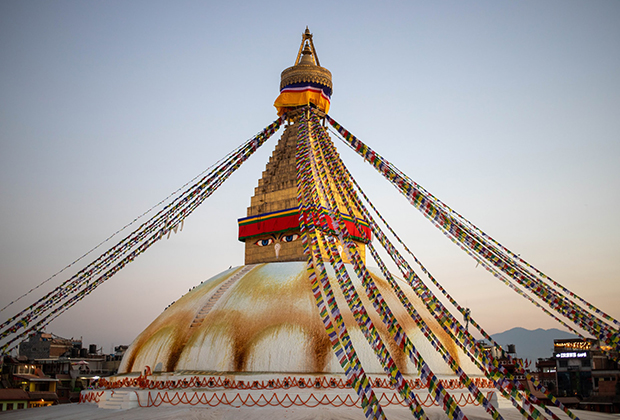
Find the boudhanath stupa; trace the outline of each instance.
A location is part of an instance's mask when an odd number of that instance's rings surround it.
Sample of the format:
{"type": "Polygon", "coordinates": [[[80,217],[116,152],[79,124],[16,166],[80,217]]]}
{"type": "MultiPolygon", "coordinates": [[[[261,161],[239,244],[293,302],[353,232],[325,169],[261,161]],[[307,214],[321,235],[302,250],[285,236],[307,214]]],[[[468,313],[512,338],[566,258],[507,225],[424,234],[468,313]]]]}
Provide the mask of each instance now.
{"type": "MultiPolygon", "coordinates": [[[[333,89],[331,72],[321,66],[311,33],[306,27],[294,65],[281,72],[280,94],[274,104],[279,118],[240,150],[240,160],[226,165],[209,179],[229,174],[281,126],[285,128],[256,187],[245,216],[238,219],[238,240],[245,243],[245,266],[231,268],[197,286],[162,312],[133,342],[123,357],[117,376],[101,380],[97,389],[82,392],[82,402],[94,402],[103,408],[190,406],[213,410],[219,408],[271,409],[265,417],[281,417],[291,408],[323,409],[324,418],[343,417],[342,407],[356,408],[359,417],[386,419],[386,409],[396,416],[427,418],[426,412],[452,419],[467,419],[466,408],[479,410],[468,417],[504,418],[498,409],[512,408],[512,415],[533,419],[544,417],[540,411],[558,418],[539,398],[550,398],[559,414],[575,416],[530,376],[517,378],[496,360],[504,352],[445,290],[402,243],[424,273],[463,316],[466,325],[471,322],[492,345],[484,348],[430,291],[374,220],[381,219],[396,240],[400,241],[348,172],[326,129],[328,123],[358,153],[407,196],[410,202],[437,226],[445,229],[458,244],[491,272],[515,270],[488,250],[502,247],[492,239],[480,246],[484,234],[472,225],[404,175],[332,119],[328,113],[333,89]],[[391,275],[372,243],[377,241],[390,255],[403,277],[391,275]],[[369,254],[380,268],[365,266],[369,254]]],[[[174,232],[185,216],[180,218],[168,225],[174,232]]],[[[246,411],[243,417],[260,418],[256,411],[246,411]]],[[[518,256],[503,248],[510,263],[518,256]]],[[[200,186],[192,196],[209,187],[200,186]]]]}
{"type": "Polygon", "coordinates": [[[123,409],[122,418],[269,418],[400,418],[465,420],[476,418],[544,420],[578,418],[503,350],[450,294],[401,240],[347,170],[331,138],[337,137],[378,171],[417,210],[487,271],[572,331],[574,326],[597,338],[599,348],[617,356],[620,345],[619,322],[539,271],[430,193],[340,125],[328,114],[333,89],[331,72],[320,65],[312,34],[306,27],[294,64],[282,72],[279,95],[274,102],[278,119],[210,168],[209,172],[133,232],[51,292],[0,325],[1,350],[6,353],[20,338],[49,324],[157,242],[183,227],[183,221],[280,128],[284,130],[256,186],[245,215],[238,209],[238,240],[245,244],[245,265],[231,268],[203,282],[166,308],[130,345],[115,376],[100,379],[89,389],[81,392],[80,409],[56,409],[56,417],[108,418],[123,409]],[[432,282],[437,295],[426,284],[432,282]]]}
{"type": "MultiPolygon", "coordinates": [[[[271,372],[284,373],[345,374],[333,351],[314,300],[301,238],[296,179],[295,155],[300,121],[293,106],[287,113],[288,123],[259,181],[246,216],[239,219],[239,240],[245,243],[245,266],[230,269],[204,282],[173,304],[136,338],[126,353],[119,373],[141,372],[148,367],[155,372],[193,371],[254,373],[271,372]]],[[[434,372],[444,374],[453,373],[424,337],[379,272],[374,272],[373,278],[401,325],[423,354],[434,372]]],[[[294,66],[283,71],[281,90],[310,82],[328,98],[332,90],[331,73],[317,64],[316,54],[310,43],[306,43],[294,66]]],[[[335,283],[332,288],[357,353],[367,373],[384,373],[374,351],[365,340],[342,294],[335,283]]],[[[408,297],[455,359],[471,372],[480,373],[444,332],[405,282],[399,280],[408,297]]],[[[402,374],[415,374],[417,369],[390,337],[377,313],[368,311],[402,374]]],[[[370,230],[359,214],[349,215],[341,204],[341,212],[345,222],[355,216],[363,228],[361,234],[350,221],[347,225],[362,258],[365,254],[365,243],[370,240],[370,230]]],[[[350,264],[345,264],[365,307],[372,307],[350,264]]],[[[290,109],[283,93],[276,103],[290,109]]],[[[330,272],[330,282],[335,282],[334,273],[330,272]]],[[[329,107],[327,99],[319,109],[329,107]]]]}
{"type": "MultiPolygon", "coordinates": [[[[331,72],[320,65],[310,32],[306,30],[294,65],[284,70],[281,76],[280,94],[275,103],[279,115],[286,115],[284,131],[273,152],[251,199],[246,216],[238,219],[239,230],[238,239],[245,243],[245,266],[231,268],[200,284],[170,306],[135,339],[124,356],[117,376],[109,379],[110,383],[134,384],[147,379],[152,383],[191,384],[194,401],[210,398],[214,390],[220,390],[231,399],[241,390],[251,397],[247,405],[253,406],[255,401],[267,401],[277,394],[286,407],[288,399],[308,398],[307,388],[314,393],[309,405],[328,395],[319,405],[332,406],[348,395],[351,401],[359,400],[331,342],[315,299],[301,232],[296,160],[302,115],[310,103],[318,119],[324,119],[329,108],[332,89],[331,72]]],[[[331,266],[326,264],[325,270],[353,348],[380,401],[403,404],[403,399],[391,386],[390,367],[384,366],[365,337],[331,266]]],[[[392,287],[377,268],[369,273],[397,321],[439,380],[454,385],[456,376],[414,321],[392,287]]],[[[487,382],[480,371],[440,326],[410,286],[403,280],[396,278],[406,297],[456,362],[471,376],[487,386],[487,382]]],[[[369,309],[368,314],[397,369],[414,388],[424,389],[424,399],[433,403],[422,383],[419,366],[400,349],[377,312],[369,309]]],[[[335,194],[335,201],[346,230],[364,263],[367,245],[372,236],[368,223],[359,212],[347,210],[343,198],[335,194]]],[[[350,253],[343,252],[344,244],[334,235],[336,245],[350,279],[365,308],[373,307],[350,261],[350,253]]],[[[139,391],[134,405],[150,400],[157,404],[170,404],[169,395],[154,394],[143,400],[139,391]]],[[[98,398],[101,407],[114,407],[110,390],[98,398]]],[[[330,251],[322,244],[319,251],[325,262],[330,260],[330,251]]],[[[324,191],[318,197],[325,209],[329,200],[324,191]]],[[[458,387],[458,398],[467,399],[465,386],[458,387]]],[[[120,393],[117,388],[115,400],[120,404],[120,395],[133,397],[133,393],[120,393]]]]}

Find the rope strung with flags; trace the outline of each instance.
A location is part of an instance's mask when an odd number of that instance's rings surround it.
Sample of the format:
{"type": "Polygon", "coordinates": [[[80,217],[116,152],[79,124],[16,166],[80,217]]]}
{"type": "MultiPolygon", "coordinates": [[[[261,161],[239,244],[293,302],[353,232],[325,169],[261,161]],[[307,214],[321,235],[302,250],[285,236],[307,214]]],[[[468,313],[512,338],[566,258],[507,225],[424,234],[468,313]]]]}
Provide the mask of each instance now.
{"type": "MultiPolygon", "coordinates": [[[[515,261],[513,252],[502,252],[506,248],[496,246],[496,242],[488,239],[488,235],[479,234],[478,230],[471,228],[472,224],[451,209],[401,172],[394,166],[354,136],[329,116],[327,120],[341,135],[345,143],[366,160],[397,188],[411,203],[438,227],[457,241],[459,245],[477,255],[481,263],[490,270],[494,269],[511,279],[524,288],[559,314],[569,319],[578,327],[597,337],[600,341],[617,350],[620,349],[620,333],[606,322],[611,317],[596,308],[589,312],[578,304],[579,299],[573,299],[574,294],[563,295],[555,288],[555,284],[545,282],[546,276],[535,276],[533,272],[527,269],[530,265],[520,264],[521,258],[515,261]]],[[[613,324],[618,323],[611,318],[613,324]]]]}
{"type": "MultiPolygon", "coordinates": [[[[501,392],[508,398],[512,401],[515,406],[521,411],[523,415],[527,417],[529,416],[527,411],[521,407],[513,397],[508,393],[506,391],[503,387],[496,383],[496,385],[501,392]]],[[[337,156],[335,149],[329,150],[329,145],[326,143],[330,143],[329,141],[325,141],[324,147],[325,149],[325,154],[332,157],[337,156]]],[[[441,316],[436,316],[436,320],[440,323],[441,326],[445,322],[444,319],[449,319],[450,315],[451,316],[448,312],[446,315],[445,311],[441,316]]],[[[406,264],[406,260],[405,262],[400,256],[396,256],[392,252],[391,255],[397,264],[400,262],[406,264]]],[[[536,409],[530,406],[529,407],[531,412],[532,412],[536,415],[533,417],[528,417],[531,418],[539,418],[541,417],[536,409]]],[[[385,242],[382,242],[382,244],[387,251],[390,252],[390,248],[386,246],[385,242]]],[[[334,173],[338,174],[338,173],[337,169],[331,169],[333,171],[329,173],[334,173]]],[[[370,217],[368,221],[376,227],[376,226],[370,217]]],[[[524,399],[518,394],[515,396],[520,400],[524,399]]],[[[341,192],[341,198],[343,197],[347,197],[347,195],[346,194],[342,194],[342,190],[341,192]]],[[[317,129],[317,135],[321,135],[321,131],[317,129]]],[[[458,326],[458,321],[456,321],[452,319],[453,324],[455,321],[458,326]]],[[[484,372],[484,368],[481,366],[479,366],[483,372],[484,372]]],[[[492,414],[493,413],[493,409],[488,408],[492,414]]],[[[431,310],[431,314],[432,313],[434,312],[436,308],[431,310]]],[[[335,177],[342,179],[346,177],[335,177]]],[[[349,211],[350,213],[351,209],[349,207],[347,211],[349,211]]],[[[430,294],[430,291],[426,290],[427,293],[430,294]]],[[[338,186],[338,182],[336,182],[336,186],[338,186]]],[[[472,337],[472,342],[476,342],[474,341],[472,337]]],[[[346,203],[346,200],[343,201],[346,203]]],[[[379,263],[382,261],[378,261],[379,263]]],[[[503,373],[507,374],[507,372],[503,373]]]]}
{"type": "MultiPolygon", "coordinates": [[[[394,280],[392,275],[387,269],[375,249],[372,245],[368,245],[373,257],[380,267],[382,272],[396,291],[400,301],[407,309],[409,313],[426,337],[433,346],[442,356],[444,360],[452,369],[463,384],[469,388],[472,393],[487,410],[495,417],[494,408],[487,406],[484,400],[484,396],[475,388],[475,385],[471,386],[471,381],[445,349],[439,340],[436,339],[430,328],[422,322],[423,320],[412,305],[407,300],[399,286],[394,280]]],[[[378,228],[375,223],[371,221],[371,225],[373,230],[373,234],[380,239],[381,244],[391,253],[394,249],[389,242],[386,244],[387,239],[378,228]]],[[[480,369],[488,375],[488,371],[481,363],[476,363],[480,369]]],[[[498,389],[503,393],[505,392],[498,382],[494,381],[498,389]]],[[[437,320],[447,319],[444,313],[437,320]]],[[[566,412],[574,418],[571,412],[566,412]]],[[[463,347],[464,352],[469,349],[463,347]]],[[[504,396],[510,398],[509,394],[504,396]]],[[[563,410],[565,407],[560,406],[563,410]]],[[[475,363],[477,361],[472,358],[475,363]]]]}
{"type": "MultiPolygon", "coordinates": [[[[535,419],[545,419],[533,405],[533,403],[540,404],[540,402],[534,397],[517,381],[513,377],[508,380],[505,378],[510,376],[506,370],[494,360],[488,358],[486,354],[478,349],[473,353],[483,362],[477,364],[493,378],[496,385],[506,397],[510,399],[513,403],[526,418],[535,419]]],[[[334,210],[337,206],[329,190],[329,186],[339,184],[332,179],[327,179],[325,170],[318,175],[314,175],[315,178],[313,183],[323,193],[323,200],[316,198],[316,191],[315,194],[315,202],[314,207],[326,207],[329,211],[329,216],[332,221],[338,222],[339,216],[339,212],[334,210]],[[325,201],[325,197],[331,197],[330,203],[326,205],[325,201]]],[[[340,284],[347,285],[347,280],[341,275],[342,271],[338,266],[337,259],[339,255],[334,243],[334,239],[329,236],[322,241],[330,244],[324,244],[322,248],[329,248],[331,252],[330,261],[334,266],[340,284]]],[[[444,312],[441,318],[437,317],[441,325],[445,328],[443,319],[451,319],[446,314],[445,310],[432,294],[427,290],[416,290],[420,294],[428,296],[431,303],[431,312],[444,312]]],[[[337,154],[329,150],[324,144],[316,148],[317,152],[314,155],[315,159],[313,168],[315,173],[320,171],[317,169],[325,159],[323,153],[333,157],[337,154]],[[319,158],[315,157],[323,156],[319,158]]],[[[450,327],[455,329],[460,339],[466,338],[465,343],[470,346],[477,345],[476,341],[456,322],[452,318],[450,327]]],[[[359,260],[359,256],[355,259],[356,248],[349,242],[345,248],[348,252],[349,257],[353,256],[354,267],[362,283],[364,276],[359,264],[354,263],[359,260]]],[[[380,297],[376,294],[373,294],[373,289],[367,289],[368,296],[376,310],[381,313],[380,297]]],[[[363,314],[366,313],[362,306],[360,310],[360,301],[350,303],[351,309],[354,313],[357,311],[363,314]]],[[[347,243],[345,237],[345,232],[341,227],[335,232],[342,244],[347,243]]],[[[313,125],[315,135],[320,138],[322,131],[319,123],[315,121],[313,125]]],[[[394,324],[391,324],[387,315],[383,312],[382,317],[389,331],[394,324]]],[[[405,348],[403,336],[397,336],[395,337],[401,348],[405,348]]],[[[451,412],[448,403],[444,407],[451,418],[458,416],[455,412],[451,412]]],[[[331,232],[325,219],[323,217],[322,222],[322,229],[326,232],[331,232]]],[[[557,420],[557,416],[546,407],[543,406],[544,410],[552,417],[557,420]]],[[[301,119],[300,131],[305,128],[303,115],[301,119]]],[[[370,343],[376,350],[376,338],[373,342],[371,337],[370,343]]],[[[364,319],[358,322],[362,330],[365,323],[364,319]]],[[[355,214],[349,206],[347,209],[348,214],[355,214]]],[[[367,221],[372,226],[376,226],[369,217],[367,221]]],[[[347,196],[339,190],[339,196],[342,198],[347,196]]],[[[493,408],[489,407],[489,412],[493,415],[493,408]]],[[[335,173],[334,168],[330,168],[330,173],[335,173]]],[[[572,418],[577,418],[566,410],[572,418]]],[[[432,387],[433,381],[427,381],[432,387]]],[[[409,273],[415,274],[410,268],[409,273]]],[[[317,235],[321,240],[321,234],[317,235]]],[[[381,360],[381,354],[377,355],[381,360]]],[[[335,177],[340,179],[345,177],[335,177]]],[[[336,222],[335,226],[340,226],[336,222]]],[[[377,232],[373,232],[378,236],[377,232]]],[[[452,334],[455,339],[457,338],[452,334]]]]}
{"type": "MultiPolygon", "coordinates": [[[[450,397],[445,395],[442,390],[438,390],[435,386],[436,380],[428,368],[425,364],[421,368],[421,373],[427,380],[432,395],[439,396],[438,401],[443,401],[444,411],[452,418],[460,418],[461,415],[456,408],[450,397]]],[[[381,304],[382,300],[378,294],[372,294],[376,290],[376,286],[369,291],[367,286],[368,297],[377,311],[381,314],[388,331],[393,333],[395,329],[395,324],[391,322],[385,311],[381,311],[381,304]]],[[[401,331],[396,331],[401,334],[393,336],[398,346],[406,352],[410,357],[412,354],[412,346],[406,339],[406,335],[401,331]]],[[[325,171],[315,184],[324,191],[324,196],[330,195],[327,185],[332,185],[326,179],[325,171]]],[[[356,272],[361,281],[364,282],[364,275],[361,266],[364,264],[359,264],[359,257],[353,259],[356,272]]],[[[528,410],[536,415],[529,418],[543,418],[534,407],[528,404],[528,410]]],[[[348,248],[353,256],[356,252],[355,247],[350,244],[344,249],[348,248]]],[[[332,219],[338,219],[337,212],[331,215],[332,219]]],[[[332,244],[332,254],[336,255],[335,247],[332,244]]],[[[323,152],[332,156],[336,154],[328,151],[323,152]]],[[[332,198],[331,209],[336,208],[332,198]]],[[[526,411],[521,408],[522,414],[527,415],[526,411]]],[[[318,135],[320,135],[320,130],[316,129],[318,135]]],[[[418,364],[422,360],[418,356],[418,364]]],[[[349,207],[349,214],[352,214],[349,207]]],[[[384,304],[383,308],[388,309],[384,304]]],[[[343,194],[339,195],[342,199],[343,194]]],[[[342,241],[342,232],[340,238],[342,241]]]]}
{"type": "Polygon", "coordinates": [[[176,199],[165,207],[148,221],[144,223],[122,240],[76,274],[26,308],[8,319],[0,325],[0,340],[9,338],[0,348],[0,353],[6,353],[16,346],[11,345],[31,332],[42,329],[57,317],[93,291],[99,286],[136,258],[157,241],[183,227],[184,220],[207,198],[263,144],[276,132],[285,120],[285,116],[279,118],[251,139],[243,144],[176,199]]]}
{"type": "Polygon", "coordinates": [[[352,381],[352,385],[361,400],[362,407],[367,418],[386,418],[376,397],[369,380],[365,374],[353,347],[335,300],[325,270],[316,238],[317,230],[314,224],[315,217],[312,212],[313,204],[309,197],[309,191],[307,186],[311,180],[304,154],[303,143],[299,142],[296,153],[298,197],[300,208],[300,223],[302,242],[307,259],[307,269],[316,303],[325,328],[336,356],[343,367],[348,378],[352,381]],[[337,326],[337,334],[334,330],[333,322],[330,318],[330,313],[337,326]],[[320,274],[320,285],[317,279],[317,270],[320,274]],[[326,308],[325,301],[329,303],[330,311],[326,308]],[[344,360],[345,356],[350,360],[347,364],[344,360]],[[343,344],[346,349],[346,353],[342,351],[343,344]]]}
{"type": "MultiPolygon", "coordinates": [[[[377,227],[376,223],[372,219],[359,200],[357,200],[355,194],[350,192],[352,189],[349,185],[349,189],[344,188],[344,191],[339,189],[340,197],[352,197],[353,201],[357,208],[366,218],[370,224],[376,237],[380,239],[381,243],[388,252],[393,258],[396,264],[402,266],[403,263],[406,264],[406,262],[400,255],[394,256],[395,251],[392,245],[388,241],[386,244],[386,239],[382,232],[377,227]]],[[[330,173],[335,173],[337,176],[333,179],[340,180],[348,180],[355,182],[346,169],[344,165],[337,157],[337,153],[331,142],[327,137],[326,133],[322,133],[322,130],[317,129],[316,131],[318,136],[322,136],[324,140],[323,145],[323,150],[326,155],[331,157],[332,161],[337,161],[338,165],[330,167],[330,173]]],[[[450,320],[451,324],[456,326],[463,331],[462,326],[443,308],[436,319],[443,325],[443,320],[446,319],[450,320]]],[[[521,384],[513,378],[511,386],[515,386],[522,391],[524,391],[528,400],[535,400],[521,384]]],[[[432,300],[431,313],[442,307],[440,301],[439,303],[433,295],[432,300]]],[[[491,370],[500,370],[501,375],[505,376],[509,374],[503,367],[495,362],[491,370]]],[[[555,403],[572,417],[577,418],[556,400],[555,403]]],[[[408,273],[416,274],[407,266],[406,271],[402,273],[406,278],[408,273]]],[[[425,286],[422,293],[428,296],[432,296],[431,292],[425,286]]],[[[384,270],[385,277],[389,279],[392,275],[384,270]]],[[[545,411],[553,417],[556,416],[545,407],[545,411]]],[[[471,335],[469,342],[477,344],[471,335]]],[[[480,355],[485,353],[477,349],[476,354],[480,355]]],[[[479,367],[484,371],[485,371],[484,367],[478,363],[479,367]]],[[[382,263],[378,258],[377,262],[381,267],[382,263]]],[[[488,367],[490,365],[487,358],[485,361],[488,367]]],[[[347,211],[351,214],[352,210],[347,207],[347,211]]],[[[371,254],[374,249],[370,244],[371,254]]],[[[420,327],[424,332],[424,326],[422,325],[420,327]]],[[[462,349],[467,352],[467,346],[462,349]]],[[[334,183],[338,188],[338,181],[334,183]]],[[[506,390],[500,389],[504,394],[506,390]]],[[[516,406],[516,401],[511,398],[516,406]]],[[[347,199],[343,201],[347,204],[347,199]]],[[[420,280],[418,277],[418,281],[422,284],[420,280]]],[[[456,374],[461,377],[460,373],[456,374]]],[[[360,188],[360,193],[363,193],[360,188]]],[[[319,127],[317,123],[316,127],[319,127]]],[[[472,390],[474,394],[476,392],[472,390]]]]}
{"type": "MultiPolygon", "coordinates": [[[[332,242],[330,246],[330,262],[335,270],[338,281],[347,302],[363,334],[375,352],[386,373],[407,404],[416,418],[426,418],[422,409],[417,403],[414,395],[396,365],[361,302],[340,259],[337,263],[333,257],[340,258],[340,257],[332,242]]],[[[301,115],[300,119],[298,147],[302,154],[307,172],[312,175],[312,183],[306,182],[303,186],[306,193],[314,202],[315,206],[322,204],[316,186],[322,191],[325,199],[324,188],[318,175],[316,149],[312,146],[305,117],[301,115]]],[[[338,232],[342,227],[341,220],[335,219],[337,217],[332,208],[333,203],[330,199],[326,204],[331,220],[337,221],[334,227],[338,232]]],[[[328,230],[328,224],[324,212],[319,215],[319,225],[324,230],[328,230]]],[[[315,236],[320,244],[319,248],[327,249],[323,235],[319,230],[315,236]]],[[[306,181],[311,176],[305,176],[306,181]]]]}
{"type": "MultiPolygon", "coordinates": [[[[396,240],[413,259],[422,271],[460,313],[479,331],[481,335],[491,343],[503,354],[504,352],[500,345],[496,343],[493,339],[475,320],[470,313],[455,300],[435,278],[415,255],[400,238],[378,211],[355,180],[348,171],[345,165],[341,165],[346,175],[352,182],[357,192],[363,197],[365,201],[393,236],[396,240]]],[[[504,282],[508,286],[527,299],[572,332],[583,337],[581,333],[549,311],[530,296],[526,294],[518,287],[512,283],[492,267],[484,267],[497,278],[504,282]]],[[[479,262],[479,257],[466,248],[461,247],[466,253],[479,262]]],[[[442,232],[452,241],[458,245],[456,240],[445,232],[442,232]]],[[[382,237],[382,233],[377,235],[382,237]]],[[[387,246],[393,247],[389,243],[387,246]]],[[[370,218],[369,213],[366,217],[370,218]]],[[[432,221],[433,225],[436,222],[432,221]]]]}
{"type": "MultiPolygon", "coordinates": [[[[465,372],[461,368],[423,319],[417,312],[381,259],[372,244],[367,244],[373,257],[378,264],[381,271],[392,287],[398,298],[421,331],[461,381],[494,419],[502,419],[500,415],[465,372]]],[[[334,146],[323,129],[315,129],[316,135],[320,139],[323,153],[326,157],[329,173],[335,174],[334,183],[338,193],[350,214],[354,214],[350,202],[370,223],[375,236],[382,234],[375,223],[361,203],[352,189],[351,184],[347,185],[347,181],[354,181],[339,158],[334,146]]]]}
{"type": "MultiPolygon", "coordinates": [[[[345,249],[351,257],[356,275],[364,286],[368,298],[386,326],[389,334],[395,342],[415,364],[419,366],[422,378],[428,382],[431,395],[443,406],[444,410],[449,417],[459,419],[466,418],[456,403],[446,391],[430,368],[426,363],[397,321],[378,289],[374,281],[367,270],[360,256],[356,246],[344,235],[345,228],[332,191],[330,187],[333,183],[327,179],[326,171],[323,163],[325,159],[322,148],[314,146],[317,173],[315,182],[322,194],[327,199],[331,219],[337,221],[339,241],[346,245],[345,249]]],[[[381,343],[380,336],[374,334],[375,329],[352,285],[332,238],[326,238],[330,242],[331,254],[335,260],[335,270],[343,275],[339,282],[353,291],[351,309],[355,315],[359,317],[358,323],[368,339],[371,345],[381,343]],[[370,326],[370,334],[365,331],[365,326],[370,326]]],[[[394,376],[397,386],[402,379],[402,375],[395,364],[391,364],[390,374],[394,376]]],[[[322,130],[317,120],[313,122],[314,132],[320,135],[322,130]]],[[[301,117],[300,132],[307,126],[301,117]]]]}

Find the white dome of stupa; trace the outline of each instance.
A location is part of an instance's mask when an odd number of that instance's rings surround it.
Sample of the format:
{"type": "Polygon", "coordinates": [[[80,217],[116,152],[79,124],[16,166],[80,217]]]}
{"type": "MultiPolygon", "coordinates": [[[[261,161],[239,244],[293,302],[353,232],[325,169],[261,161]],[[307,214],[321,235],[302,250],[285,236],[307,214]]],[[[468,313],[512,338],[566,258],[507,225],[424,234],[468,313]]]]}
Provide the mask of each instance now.
{"type": "MultiPolygon", "coordinates": [[[[316,306],[304,262],[285,262],[248,265],[230,269],[200,284],[169,307],[136,338],[124,356],[119,373],[143,371],[147,366],[156,371],[244,372],[249,373],[343,373],[331,347],[316,306]]],[[[374,271],[373,277],[381,293],[401,325],[426,362],[437,375],[449,375],[453,373],[417,327],[383,277],[374,271]]],[[[375,353],[364,337],[335,281],[334,273],[327,268],[337,302],[356,351],[367,373],[384,373],[375,353]]],[[[395,344],[366,295],[351,266],[347,266],[349,275],[381,336],[402,374],[417,374],[417,368],[395,344]]],[[[398,280],[402,289],[429,326],[465,371],[474,374],[481,374],[428,313],[423,304],[404,281],[398,280]]]]}

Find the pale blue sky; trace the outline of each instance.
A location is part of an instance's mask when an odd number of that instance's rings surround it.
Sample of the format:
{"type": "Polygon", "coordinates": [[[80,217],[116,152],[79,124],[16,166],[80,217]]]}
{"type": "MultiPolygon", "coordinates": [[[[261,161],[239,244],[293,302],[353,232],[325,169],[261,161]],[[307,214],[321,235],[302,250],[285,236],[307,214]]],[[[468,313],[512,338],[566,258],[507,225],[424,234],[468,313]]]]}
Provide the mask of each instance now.
{"type": "MultiPolygon", "coordinates": [[[[620,192],[620,3],[616,1],[290,2],[0,1],[0,303],[1,307],[69,263],[273,121],[281,71],[293,64],[305,25],[310,26],[321,63],[333,72],[332,116],[428,190],[555,279],[620,318],[620,224],[617,218],[620,192]]],[[[49,330],[63,336],[80,336],[109,350],[112,344],[128,343],[166,307],[193,286],[223,270],[243,263],[243,245],[236,240],[236,218],[242,217],[278,134],[186,221],[184,232],[154,247],[53,324],[49,330]]],[[[337,143],[343,157],[366,190],[427,266],[491,333],[517,326],[551,328],[556,324],[485,272],[437,231],[376,173],[337,143]]]]}

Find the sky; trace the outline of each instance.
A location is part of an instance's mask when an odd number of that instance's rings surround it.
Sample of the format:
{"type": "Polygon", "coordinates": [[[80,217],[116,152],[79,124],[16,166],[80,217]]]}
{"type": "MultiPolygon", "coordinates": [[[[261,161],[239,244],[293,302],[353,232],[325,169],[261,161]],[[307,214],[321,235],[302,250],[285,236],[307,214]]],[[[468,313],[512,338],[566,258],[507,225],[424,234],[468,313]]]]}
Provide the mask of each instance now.
{"type": "MultiPolygon", "coordinates": [[[[620,76],[620,1],[401,1],[374,2],[106,1],[1,1],[0,5],[0,304],[1,308],[65,267],[220,159],[276,119],[273,102],[278,95],[280,72],[294,63],[304,29],[310,27],[321,64],[332,72],[334,87],[330,115],[422,186],[546,274],[615,317],[620,317],[620,76]]],[[[96,343],[107,353],[114,345],[129,344],[163,309],[193,287],[229,267],[243,265],[243,244],[236,239],[238,218],[244,217],[258,180],[281,132],[277,133],[186,221],[183,231],[159,243],[54,322],[46,330],[63,337],[83,337],[84,344],[96,343]]],[[[335,139],[345,163],[385,217],[446,289],[492,334],[512,328],[563,328],[487,273],[441,234],[375,171],[335,139]]],[[[122,238],[118,236],[37,290],[49,290],[122,238]]],[[[2,321],[40,295],[34,293],[0,313],[2,321]]]]}

